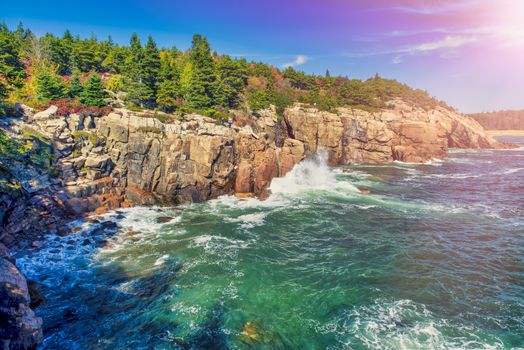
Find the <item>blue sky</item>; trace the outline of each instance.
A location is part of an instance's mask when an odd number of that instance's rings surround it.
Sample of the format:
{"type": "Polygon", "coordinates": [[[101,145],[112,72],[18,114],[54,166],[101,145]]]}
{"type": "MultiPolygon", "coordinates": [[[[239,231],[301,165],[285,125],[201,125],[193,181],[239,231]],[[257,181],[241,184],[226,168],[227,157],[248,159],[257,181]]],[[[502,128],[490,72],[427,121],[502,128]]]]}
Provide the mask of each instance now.
{"type": "Polygon", "coordinates": [[[138,1],[105,1],[95,0],[87,2],[63,1],[5,1],[0,2],[0,19],[13,27],[20,21],[40,35],[50,32],[60,35],[67,29],[86,37],[95,32],[100,39],[111,35],[116,42],[127,43],[132,32],[136,32],[144,38],[151,33],[160,46],[176,46],[182,49],[189,47],[192,35],[197,32],[207,36],[215,51],[270,63],[280,67],[291,65],[310,73],[324,73],[328,67],[331,73],[366,79],[377,72],[383,77],[394,78],[425,90],[465,112],[470,112],[524,107],[524,0],[279,0],[222,0],[168,1],[164,0],[138,1]]]}

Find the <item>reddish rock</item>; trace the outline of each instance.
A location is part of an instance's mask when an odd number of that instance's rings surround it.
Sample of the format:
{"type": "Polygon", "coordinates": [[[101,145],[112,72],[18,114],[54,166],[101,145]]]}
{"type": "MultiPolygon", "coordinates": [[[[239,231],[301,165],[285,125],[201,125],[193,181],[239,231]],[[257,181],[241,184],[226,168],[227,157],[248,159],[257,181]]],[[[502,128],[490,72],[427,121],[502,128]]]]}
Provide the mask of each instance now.
{"type": "Polygon", "coordinates": [[[250,163],[246,160],[242,160],[238,166],[236,178],[235,183],[235,193],[247,193],[252,192],[252,167],[250,163]]]}

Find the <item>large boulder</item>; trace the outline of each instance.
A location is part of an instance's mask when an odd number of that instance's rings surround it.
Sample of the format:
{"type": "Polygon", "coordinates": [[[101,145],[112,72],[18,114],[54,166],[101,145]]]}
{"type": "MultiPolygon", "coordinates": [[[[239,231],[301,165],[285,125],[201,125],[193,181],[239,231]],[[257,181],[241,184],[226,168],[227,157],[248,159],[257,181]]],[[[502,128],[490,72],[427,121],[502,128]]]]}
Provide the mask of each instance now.
{"type": "Polygon", "coordinates": [[[54,106],[51,106],[45,110],[37,113],[33,115],[31,119],[36,121],[39,120],[48,119],[54,116],[58,110],[58,107],[53,105],[54,106]]]}
{"type": "Polygon", "coordinates": [[[7,350],[23,350],[36,349],[43,337],[42,330],[42,319],[36,316],[30,306],[31,301],[26,279],[15,266],[8,255],[4,246],[0,243],[0,348],[7,350]]]}

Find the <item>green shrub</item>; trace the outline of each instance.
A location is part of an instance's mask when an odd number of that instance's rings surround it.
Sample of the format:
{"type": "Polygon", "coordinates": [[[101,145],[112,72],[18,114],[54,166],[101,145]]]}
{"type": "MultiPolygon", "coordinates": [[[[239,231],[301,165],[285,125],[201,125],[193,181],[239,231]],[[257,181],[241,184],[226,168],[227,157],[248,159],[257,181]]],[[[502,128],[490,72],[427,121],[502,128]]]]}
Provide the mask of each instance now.
{"type": "Polygon", "coordinates": [[[269,107],[270,105],[270,98],[267,92],[263,90],[257,90],[248,95],[248,102],[251,109],[255,111],[265,109],[269,107]]]}
{"type": "Polygon", "coordinates": [[[81,103],[87,106],[93,106],[102,107],[108,105],[104,100],[107,96],[107,94],[102,83],[101,79],[98,74],[92,73],[87,80],[83,87],[83,90],[80,94],[80,98],[79,99],[81,103]]]}
{"type": "Polygon", "coordinates": [[[163,123],[168,123],[172,120],[173,116],[168,114],[164,114],[156,113],[152,114],[144,113],[143,114],[139,114],[138,116],[144,118],[154,118],[158,120],[163,123]]]}
{"type": "Polygon", "coordinates": [[[111,91],[116,93],[117,92],[122,91],[124,88],[124,81],[123,77],[119,74],[117,74],[112,76],[107,80],[106,84],[106,88],[111,91]]]}
{"type": "Polygon", "coordinates": [[[160,128],[156,127],[148,126],[144,126],[146,127],[140,127],[139,126],[138,131],[142,132],[147,133],[149,132],[158,134],[162,133],[162,130],[160,128]]]}
{"type": "Polygon", "coordinates": [[[83,130],[75,130],[73,134],[73,138],[75,141],[82,140],[89,140],[93,146],[97,146],[101,140],[96,133],[92,132],[88,132],[83,130]]]}

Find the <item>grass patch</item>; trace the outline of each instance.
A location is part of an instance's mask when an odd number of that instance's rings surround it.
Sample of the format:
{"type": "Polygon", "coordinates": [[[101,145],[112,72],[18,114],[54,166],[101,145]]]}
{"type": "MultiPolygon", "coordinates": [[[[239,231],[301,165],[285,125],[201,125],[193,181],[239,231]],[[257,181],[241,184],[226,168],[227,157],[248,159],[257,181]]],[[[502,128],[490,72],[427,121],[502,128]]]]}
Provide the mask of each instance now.
{"type": "Polygon", "coordinates": [[[41,133],[33,129],[26,126],[24,126],[22,130],[22,137],[26,139],[35,139],[46,145],[51,145],[51,140],[47,137],[41,133]]]}
{"type": "Polygon", "coordinates": [[[156,127],[147,126],[145,127],[139,127],[138,130],[139,131],[146,133],[150,132],[152,133],[161,134],[162,132],[162,130],[160,128],[156,127]]]}
{"type": "Polygon", "coordinates": [[[100,139],[97,134],[93,132],[89,132],[82,130],[77,130],[73,132],[73,137],[75,141],[77,141],[81,139],[84,140],[88,140],[92,143],[91,144],[95,146],[99,144],[100,140],[100,139]]]}
{"type": "Polygon", "coordinates": [[[138,116],[144,118],[153,118],[158,120],[163,123],[168,123],[172,121],[173,117],[172,115],[155,113],[154,114],[143,113],[138,115],[138,116]]]}

